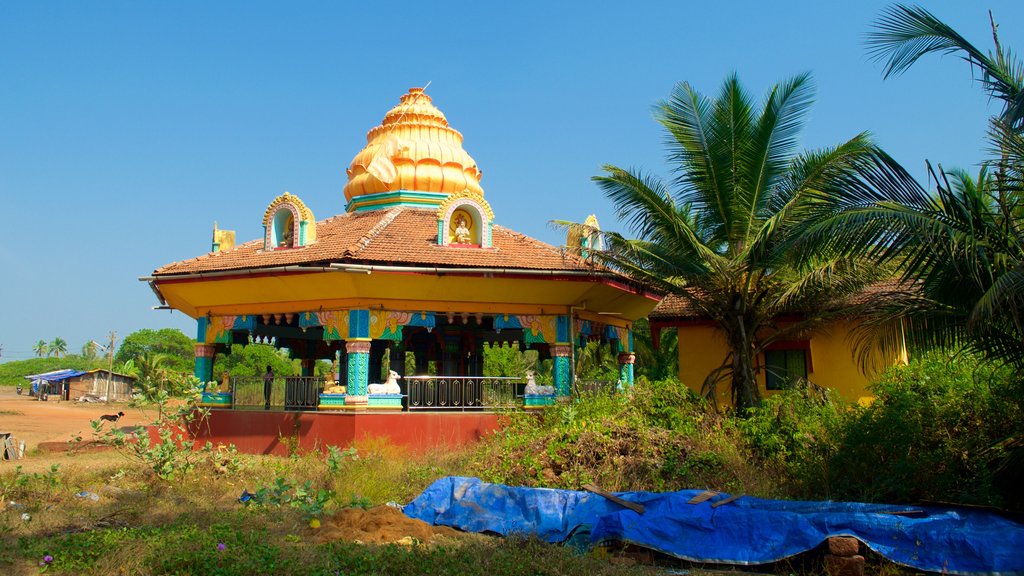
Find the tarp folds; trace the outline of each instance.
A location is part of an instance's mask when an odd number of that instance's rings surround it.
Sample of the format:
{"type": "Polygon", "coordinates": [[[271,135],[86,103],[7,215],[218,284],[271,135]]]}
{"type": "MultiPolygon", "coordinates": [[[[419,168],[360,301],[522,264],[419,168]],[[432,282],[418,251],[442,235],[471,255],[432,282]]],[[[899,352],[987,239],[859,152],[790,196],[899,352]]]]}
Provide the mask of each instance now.
{"type": "Polygon", "coordinates": [[[589,531],[590,542],[617,541],[634,544],[698,563],[759,564],[777,561],[813,549],[830,536],[854,536],[891,561],[921,570],[959,574],[1024,574],[1024,525],[992,513],[974,509],[831,502],[783,501],[744,497],[716,508],[711,505],[728,497],[725,493],[699,504],[686,504],[701,491],[690,490],[668,493],[626,492],[615,495],[646,507],[643,516],[588,492],[503,486],[465,477],[448,477],[437,480],[403,510],[411,517],[472,532],[490,532],[502,535],[533,534],[547,542],[560,543],[589,531]]]}

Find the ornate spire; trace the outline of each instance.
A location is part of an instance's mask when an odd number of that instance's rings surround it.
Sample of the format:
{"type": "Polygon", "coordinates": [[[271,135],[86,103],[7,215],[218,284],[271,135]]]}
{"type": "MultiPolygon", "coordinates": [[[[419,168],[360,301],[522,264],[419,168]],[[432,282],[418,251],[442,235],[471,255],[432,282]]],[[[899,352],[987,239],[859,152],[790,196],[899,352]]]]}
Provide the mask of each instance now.
{"type": "Polygon", "coordinates": [[[451,194],[466,191],[483,194],[480,182],[482,174],[475,162],[462,147],[463,135],[450,127],[443,113],[435,107],[422,88],[411,88],[407,94],[401,96],[400,103],[386,114],[382,124],[370,130],[367,135],[367,145],[355,156],[347,170],[348,180],[344,192],[347,200],[366,195],[400,190],[451,194]]]}

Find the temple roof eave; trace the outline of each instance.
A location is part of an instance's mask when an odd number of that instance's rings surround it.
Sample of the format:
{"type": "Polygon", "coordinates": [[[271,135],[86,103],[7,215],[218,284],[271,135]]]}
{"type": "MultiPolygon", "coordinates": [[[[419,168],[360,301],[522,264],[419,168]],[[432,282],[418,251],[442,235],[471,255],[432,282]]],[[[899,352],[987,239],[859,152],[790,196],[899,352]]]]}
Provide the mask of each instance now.
{"type": "Polygon", "coordinates": [[[442,270],[413,269],[404,267],[356,267],[290,267],[278,270],[254,270],[239,274],[194,274],[147,278],[171,308],[180,310],[190,316],[301,312],[321,309],[378,308],[414,311],[504,313],[565,314],[572,309],[617,316],[623,323],[647,315],[661,297],[618,282],[622,278],[606,273],[582,274],[539,274],[534,271],[442,270]]]}

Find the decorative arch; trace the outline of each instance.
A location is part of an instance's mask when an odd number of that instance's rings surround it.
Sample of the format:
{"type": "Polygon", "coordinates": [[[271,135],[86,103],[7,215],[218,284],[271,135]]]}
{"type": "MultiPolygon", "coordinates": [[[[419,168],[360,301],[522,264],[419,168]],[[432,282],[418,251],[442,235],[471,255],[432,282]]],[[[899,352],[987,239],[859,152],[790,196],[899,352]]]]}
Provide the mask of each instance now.
{"type": "Polygon", "coordinates": [[[437,211],[438,223],[438,244],[446,246],[475,247],[491,248],[491,235],[494,213],[490,206],[480,193],[466,189],[460,193],[452,194],[442,202],[437,211]]]}
{"type": "Polygon", "coordinates": [[[265,232],[265,239],[264,250],[295,248],[308,245],[316,240],[316,224],[312,211],[295,195],[286,192],[273,200],[265,212],[263,219],[263,224],[265,232]]]}

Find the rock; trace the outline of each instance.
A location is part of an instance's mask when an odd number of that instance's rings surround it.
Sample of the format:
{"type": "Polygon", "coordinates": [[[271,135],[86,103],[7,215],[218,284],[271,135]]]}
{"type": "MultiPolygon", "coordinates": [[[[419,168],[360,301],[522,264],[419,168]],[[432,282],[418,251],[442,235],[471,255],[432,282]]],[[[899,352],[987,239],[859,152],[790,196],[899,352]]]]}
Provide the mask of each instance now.
{"type": "Polygon", "coordinates": [[[860,542],[856,538],[850,537],[832,537],[828,539],[829,553],[835,556],[844,557],[850,557],[856,555],[859,551],[860,542]]]}
{"type": "Polygon", "coordinates": [[[826,573],[830,576],[864,576],[864,572],[865,560],[863,556],[856,555],[848,557],[842,557],[829,554],[825,556],[825,563],[826,573]]]}

